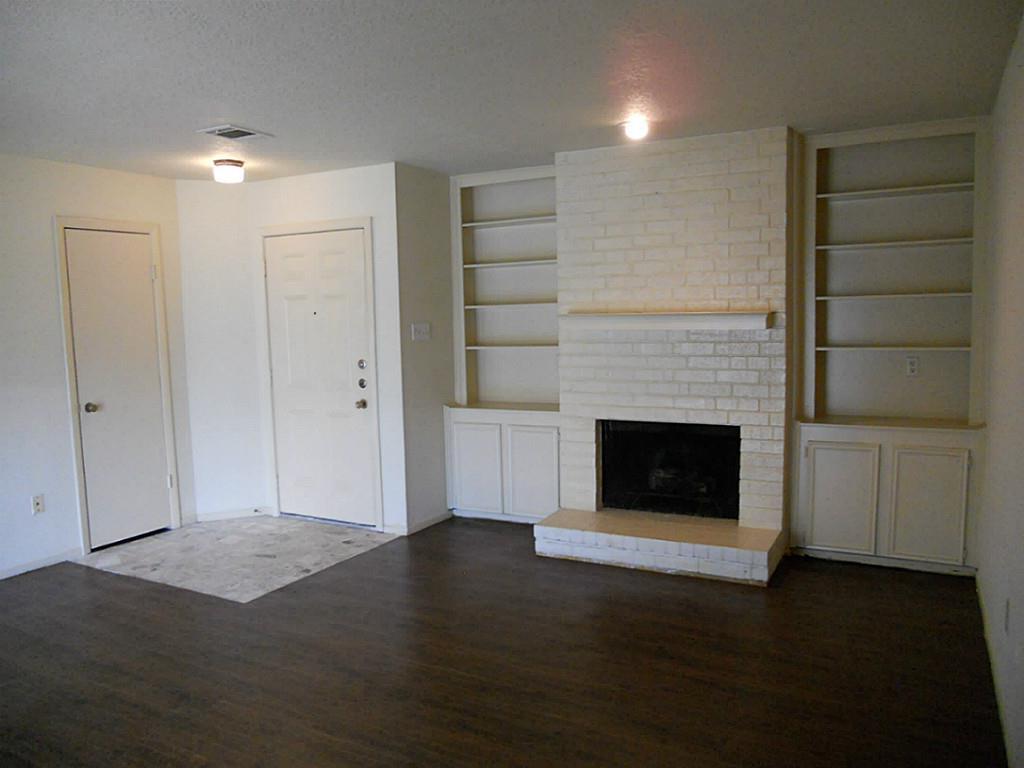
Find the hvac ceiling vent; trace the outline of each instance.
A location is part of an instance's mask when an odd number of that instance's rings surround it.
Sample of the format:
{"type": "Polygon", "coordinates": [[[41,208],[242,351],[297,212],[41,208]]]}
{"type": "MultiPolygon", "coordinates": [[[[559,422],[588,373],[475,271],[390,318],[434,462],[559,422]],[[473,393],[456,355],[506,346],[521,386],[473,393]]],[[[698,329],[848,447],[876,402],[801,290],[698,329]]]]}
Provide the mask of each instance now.
{"type": "Polygon", "coordinates": [[[222,138],[237,140],[244,140],[258,138],[271,137],[272,135],[268,133],[230,124],[225,124],[202,129],[196,132],[222,138]]]}

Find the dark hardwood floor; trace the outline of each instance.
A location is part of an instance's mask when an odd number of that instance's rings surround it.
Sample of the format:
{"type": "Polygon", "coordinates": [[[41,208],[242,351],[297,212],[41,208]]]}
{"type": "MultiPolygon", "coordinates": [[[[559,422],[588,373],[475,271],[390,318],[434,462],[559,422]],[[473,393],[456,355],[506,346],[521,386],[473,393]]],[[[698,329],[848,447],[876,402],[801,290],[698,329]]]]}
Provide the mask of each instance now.
{"type": "Polygon", "coordinates": [[[647,766],[1005,766],[1005,761],[973,580],[798,559],[786,561],[768,589],[537,558],[528,526],[453,520],[349,560],[245,605],[66,563],[0,582],[0,765],[394,766],[579,765],[647,766]]]}

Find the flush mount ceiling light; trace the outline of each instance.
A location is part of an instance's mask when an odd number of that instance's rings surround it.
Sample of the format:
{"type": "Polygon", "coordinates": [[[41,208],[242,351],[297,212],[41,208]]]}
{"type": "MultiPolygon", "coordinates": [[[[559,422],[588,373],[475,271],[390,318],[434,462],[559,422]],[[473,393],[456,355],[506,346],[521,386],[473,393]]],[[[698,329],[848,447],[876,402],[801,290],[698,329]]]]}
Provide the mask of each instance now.
{"type": "Polygon", "coordinates": [[[230,184],[244,182],[244,162],[239,160],[229,159],[218,159],[213,161],[213,177],[216,182],[230,184]]]}
{"type": "Polygon", "coordinates": [[[649,132],[649,122],[647,118],[641,115],[632,116],[622,124],[623,131],[628,139],[636,141],[645,138],[649,132]]]}

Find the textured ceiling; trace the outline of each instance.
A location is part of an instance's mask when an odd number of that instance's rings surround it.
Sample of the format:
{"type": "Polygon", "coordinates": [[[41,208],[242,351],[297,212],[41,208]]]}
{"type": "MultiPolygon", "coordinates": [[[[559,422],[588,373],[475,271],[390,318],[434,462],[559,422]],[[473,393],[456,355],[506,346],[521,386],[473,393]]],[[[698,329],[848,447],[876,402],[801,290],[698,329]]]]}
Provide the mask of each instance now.
{"type": "Polygon", "coordinates": [[[451,173],[549,163],[555,151],[613,144],[621,140],[615,125],[633,108],[645,108],[654,119],[653,139],[786,124],[807,132],[988,113],[1021,11],[1021,0],[434,0],[123,2],[79,0],[0,0],[0,151],[182,178],[208,178],[210,159],[225,152],[217,140],[194,132],[226,121],[271,132],[275,137],[243,144],[224,142],[231,155],[246,159],[253,179],[399,160],[451,173]]]}

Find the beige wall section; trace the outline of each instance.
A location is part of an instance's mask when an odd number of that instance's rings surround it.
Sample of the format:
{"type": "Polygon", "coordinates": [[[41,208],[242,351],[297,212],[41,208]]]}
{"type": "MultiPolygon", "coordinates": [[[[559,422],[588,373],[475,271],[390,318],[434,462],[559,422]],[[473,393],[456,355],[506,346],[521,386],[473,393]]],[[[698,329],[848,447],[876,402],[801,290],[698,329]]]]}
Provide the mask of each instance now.
{"type": "Polygon", "coordinates": [[[453,388],[452,319],[449,217],[449,179],[444,175],[407,165],[396,164],[396,179],[399,276],[405,438],[408,529],[410,533],[447,517],[442,406],[451,399],[453,388]],[[412,341],[412,323],[430,323],[430,340],[412,341]]]}
{"type": "Polygon", "coordinates": [[[171,180],[27,158],[0,156],[0,328],[0,415],[0,577],[77,555],[81,544],[57,268],[54,217],[58,215],[156,223],[160,228],[180,494],[183,522],[195,519],[185,364],[175,183],[171,180]],[[44,493],[46,509],[41,515],[31,516],[30,497],[44,493]]]}
{"type": "Polygon", "coordinates": [[[1024,310],[1020,299],[1024,294],[1024,100],[1024,30],[1023,26],[1006,68],[993,117],[991,286],[990,290],[989,339],[988,449],[984,483],[984,510],[978,522],[979,566],[978,581],[989,646],[1011,766],[1024,766],[1024,475],[1021,471],[1020,447],[1024,441],[1024,411],[1021,392],[1024,385],[1024,310]]]}

